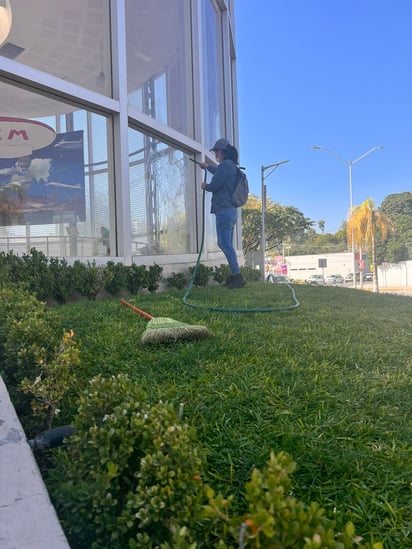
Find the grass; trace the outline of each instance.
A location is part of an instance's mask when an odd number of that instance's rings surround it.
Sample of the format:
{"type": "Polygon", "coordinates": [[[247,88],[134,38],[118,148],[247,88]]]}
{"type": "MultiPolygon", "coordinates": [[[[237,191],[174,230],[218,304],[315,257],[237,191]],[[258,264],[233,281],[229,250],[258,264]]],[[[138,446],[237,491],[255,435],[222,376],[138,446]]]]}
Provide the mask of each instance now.
{"type": "MultiPolygon", "coordinates": [[[[208,339],[147,348],[139,342],[147,321],[120,304],[119,298],[96,302],[80,302],[60,307],[58,311],[65,328],[74,330],[76,339],[81,342],[82,360],[79,375],[79,389],[92,375],[126,373],[144,387],[155,403],[158,399],[184,405],[184,419],[194,425],[202,444],[208,448],[209,482],[218,490],[236,495],[236,505],[243,507],[242,493],[253,468],[265,466],[271,450],[289,452],[297,463],[294,479],[294,496],[306,502],[315,501],[335,515],[338,525],[353,520],[357,533],[368,539],[382,540],[388,549],[412,547],[412,421],[412,299],[408,297],[376,294],[345,288],[300,285],[294,288],[300,306],[294,310],[265,313],[226,313],[187,307],[182,302],[183,290],[150,295],[144,294],[126,299],[155,316],[165,316],[189,323],[206,325],[214,335],[208,339]]],[[[189,301],[197,306],[239,308],[289,307],[294,304],[289,285],[249,283],[246,289],[231,291],[218,287],[192,289],[189,301]]],[[[75,399],[65,403],[61,422],[70,422],[75,410],[75,399]]]]}

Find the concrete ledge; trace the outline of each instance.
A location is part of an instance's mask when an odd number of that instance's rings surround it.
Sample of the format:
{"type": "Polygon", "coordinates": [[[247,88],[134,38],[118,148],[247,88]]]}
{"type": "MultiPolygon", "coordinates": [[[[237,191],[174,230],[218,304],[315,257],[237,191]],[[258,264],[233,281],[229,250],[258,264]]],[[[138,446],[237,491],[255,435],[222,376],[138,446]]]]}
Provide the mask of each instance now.
{"type": "Polygon", "coordinates": [[[51,503],[50,499],[25,434],[16,414],[3,381],[0,376],[0,548],[5,549],[44,549],[49,547],[55,549],[70,549],[69,545],[59,522],[54,508],[51,503]]]}

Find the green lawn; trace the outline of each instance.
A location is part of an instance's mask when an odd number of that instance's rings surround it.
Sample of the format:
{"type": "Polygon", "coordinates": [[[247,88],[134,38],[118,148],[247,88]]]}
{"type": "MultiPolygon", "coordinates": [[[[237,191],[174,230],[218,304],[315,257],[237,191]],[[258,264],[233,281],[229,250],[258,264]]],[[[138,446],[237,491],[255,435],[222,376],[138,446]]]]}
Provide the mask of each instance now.
{"type": "MultiPolygon", "coordinates": [[[[337,516],[338,525],[350,520],[354,522],[357,534],[382,540],[388,549],[412,548],[412,297],[381,295],[345,288],[298,285],[293,288],[300,306],[294,309],[260,313],[231,313],[187,307],[182,301],[183,291],[139,295],[127,299],[155,317],[164,316],[189,323],[206,325],[213,334],[209,339],[153,347],[143,346],[139,339],[148,322],[121,304],[118,298],[95,302],[84,301],[60,307],[58,312],[66,329],[72,328],[81,346],[80,389],[88,378],[98,373],[106,376],[125,372],[144,388],[154,402],[162,400],[184,405],[184,420],[196,427],[199,439],[209,449],[207,481],[220,491],[237,494],[237,506],[242,507],[241,494],[253,468],[265,466],[271,451],[286,450],[298,464],[293,476],[294,496],[306,502],[315,501],[337,516]]],[[[188,301],[197,306],[239,308],[284,308],[295,305],[290,287],[282,284],[264,284],[256,282],[241,290],[231,291],[218,287],[193,289],[188,301]]],[[[75,399],[63,406],[61,422],[70,422],[75,411],[75,399]]]]}

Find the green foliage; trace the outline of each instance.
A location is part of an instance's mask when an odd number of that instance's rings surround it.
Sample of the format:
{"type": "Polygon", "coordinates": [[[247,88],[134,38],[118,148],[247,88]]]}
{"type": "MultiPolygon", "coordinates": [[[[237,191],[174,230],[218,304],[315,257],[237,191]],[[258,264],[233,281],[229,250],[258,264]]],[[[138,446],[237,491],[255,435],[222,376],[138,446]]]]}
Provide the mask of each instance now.
{"type": "Polygon", "coordinates": [[[212,487],[202,484],[201,477],[205,464],[203,451],[197,443],[194,430],[180,421],[171,405],[160,403],[151,406],[142,390],[126,376],[119,375],[108,379],[97,377],[91,380],[89,388],[80,396],[78,413],[74,422],[75,432],[60,451],[49,482],[55,502],[73,547],[116,548],[228,548],[302,547],[312,549],[323,547],[334,549],[352,548],[354,544],[354,526],[349,523],[344,528],[343,534],[335,534],[335,524],[316,503],[305,505],[292,497],[290,476],[296,465],[287,454],[281,452],[276,456],[272,453],[269,462],[262,473],[256,467],[244,491],[249,510],[241,516],[231,515],[229,509],[232,497],[216,496],[212,487]]]}
{"type": "Polygon", "coordinates": [[[34,355],[40,371],[34,380],[26,378],[22,380],[20,386],[23,393],[28,393],[34,396],[34,400],[32,403],[32,410],[35,416],[45,419],[45,428],[51,429],[54,417],[60,412],[58,406],[68,390],[72,388],[76,379],[74,368],[79,365],[79,353],[73,341],[74,331],[65,332],[58,347],[49,358],[44,348],[33,347],[34,355]]]}
{"type": "Polygon", "coordinates": [[[145,288],[147,283],[147,271],[145,265],[137,265],[133,263],[133,264],[127,267],[126,276],[126,286],[129,291],[132,295],[136,295],[140,289],[145,288]]]}
{"type": "Polygon", "coordinates": [[[230,267],[226,264],[222,264],[218,267],[219,266],[215,266],[213,269],[213,280],[214,280],[220,284],[223,284],[231,274],[230,267]]]}
{"type": "Polygon", "coordinates": [[[255,282],[260,281],[261,277],[259,270],[255,269],[252,268],[245,265],[241,267],[241,272],[245,279],[246,280],[251,282],[255,282]]]}
{"type": "Polygon", "coordinates": [[[26,290],[3,288],[0,293],[1,298],[0,313],[2,327],[3,373],[10,384],[15,387],[25,377],[33,372],[36,359],[36,350],[42,346],[46,347],[54,342],[52,327],[46,319],[45,303],[39,301],[26,290]]]}
{"type": "Polygon", "coordinates": [[[198,478],[203,462],[202,454],[197,445],[193,429],[179,420],[172,406],[160,403],[151,406],[141,388],[125,376],[121,375],[108,379],[98,377],[91,380],[89,387],[80,397],[78,413],[74,421],[75,432],[58,455],[56,467],[49,485],[73,547],[108,547],[112,549],[130,547],[158,547],[161,542],[172,541],[175,531],[195,520],[193,513],[198,507],[198,478]]]}
{"type": "Polygon", "coordinates": [[[182,272],[173,272],[170,276],[166,278],[166,281],[169,287],[180,289],[182,289],[186,287],[188,282],[187,280],[187,276],[182,272]]]}
{"type": "Polygon", "coordinates": [[[148,269],[146,283],[147,281],[147,288],[150,293],[155,293],[158,288],[159,288],[161,279],[161,275],[163,271],[163,267],[156,264],[150,265],[148,269]]]}
{"type": "Polygon", "coordinates": [[[389,235],[386,244],[381,245],[377,242],[377,255],[378,263],[385,262],[398,262],[407,260],[412,258],[412,192],[405,192],[390,195],[385,198],[380,207],[379,211],[388,216],[393,222],[395,227],[395,231],[389,235]]]}
{"type": "MultiPolygon", "coordinates": [[[[71,267],[66,260],[53,257],[48,258],[42,253],[33,248],[30,255],[17,256],[10,252],[6,254],[0,251],[0,276],[3,284],[13,284],[27,289],[39,299],[44,300],[51,297],[60,305],[66,303],[75,291],[93,302],[103,288],[111,295],[116,295],[126,288],[134,296],[142,289],[147,288],[150,293],[155,293],[160,286],[162,267],[155,264],[148,268],[144,265],[138,266],[134,264],[127,266],[109,260],[106,265],[98,266],[94,260],[85,262],[76,260],[71,267]]],[[[181,279],[175,282],[181,284],[181,279]]]]}
{"type": "MultiPolygon", "coordinates": [[[[357,533],[367,541],[382,540],[386,549],[396,549],[410,546],[410,480],[412,473],[412,449],[409,443],[410,434],[412,366],[410,347],[412,320],[409,297],[361,292],[346,288],[297,285],[294,289],[301,306],[289,313],[249,314],[216,314],[186,307],[181,302],[181,292],[177,290],[139,295],[139,307],[156,316],[166,316],[194,324],[204,323],[213,334],[210,339],[160,346],[153,350],[139,344],[138,337],[145,327],[145,321],[125,312],[118,299],[92,302],[77,302],[55,309],[64,325],[73,327],[82,350],[79,384],[85,385],[92,374],[126,373],[138,387],[144,387],[153,402],[162,399],[173,402],[175,408],[184,403],[185,416],[196,429],[198,438],[208,451],[208,464],[203,479],[216,492],[231,500],[231,517],[243,517],[247,511],[244,488],[254,468],[263,469],[272,450],[288,452],[298,465],[293,475],[293,495],[298,501],[318,503],[336,522],[336,532],[343,532],[346,523],[353,522],[357,533]]],[[[252,307],[287,306],[293,303],[288,285],[250,282],[246,291],[232,292],[218,286],[192,288],[191,301],[200,306],[252,307]]],[[[196,528],[189,527],[186,543],[201,539],[196,528]]],[[[73,403],[71,416],[66,415],[67,423],[71,423],[78,407],[73,403]]]]}
{"type": "Polygon", "coordinates": [[[52,285],[52,279],[48,264],[49,264],[49,258],[42,252],[32,248],[29,254],[24,254],[22,257],[22,274],[23,278],[28,284],[29,290],[40,300],[46,300],[50,293],[50,289],[52,285]]]}
{"type": "Polygon", "coordinates": [[[229,511],[231,498],[225,498],[220,495],[216,497],[211,487],[206,489],[208,503],[205,507],[205,516],[213,522],[213,531],[217,541],[211,546],[226,548],[242,547],[251,549],[278,548],[290,549],[297,548],[312,549],[321,548],[340,549],[358,547],[372,547],[376,549],[382,549],[382,544],[366,545],[359,544],[362,538],[355,538],[353,523],[347,523],[342,534],[335,534],[336,523],[325,516],[325,510],[315,503],[306,505],[298,501],[290,495],[291,485],[290,474],[295,470],[295,464],[289,456],[281,451],[277,456],[272,452],[268,464],[262,472],[255,468],[249,481],[246,485],[245,497],[248,504],[248,512],[241,517],[231,517],[229,511]]]}
{"type": "Polygon", "coordinates": [[[3,284],[13,283],[13,284],[27,287],[28,283],[24,279],[23,261],[21,257],[14,255],[13,251],[11,251],[6,254],[5,252],[0,252],[0,279],[3,284]]]}
{"type": "Polygon", "coordinates": [[[103,269],[103,285],[106,291],[112,295],[117,295],[121,290],[125,288],[127,279],[127,267],[124,266],[123,263],[116,263],[112,261],[108,261],[106,265],[103,269]]]}
{"type": "Polygon", "coordinates": [[[51,287],[49,290],[49,294],[60,304],[66,303],[73,290],[73,277],[72,268],[65,259],[50,257],[49,260],[49,269],[51,277],[51,287]]]}
{"type": "MultiPolygon", "coordinates": [[[[207,286],[209,278],[213,272],[213,268],[201,263],[198,263],[196,275],[194,281],[194,286],[207,286]]],[[[189,267],[189,271],[192,277],[193,273],[196,267],[189,267]]]]}
{"type": "MultiPolygon", "coordinates": [[[[292,206],[283,206],[279,204],[270,202],[266,210],[265,215],[266,250],[271,250],[279,246],[283,241],[296,239],[300,238],[310,231],[314,222],[306,217],[296,208],[292,206]]],[[[260,249],[262,221],[261,209],[244,207],[242,210],[242,236],[243,250],[244,254],[260,249]]]]}
{"type": "Polygon", "coordinates": [[[94,301],[96,298],[103,285],[103,278],[104,268],[97,266],[95,261],[84,263],[79,260],[76,260],[73,265],[73,269],[74,285],[79,294],[85,297],[89,300],[94,301]]]}
{"type": "Polygon", "coordinates": [[[20,384],[24,378],[36,378],[40,373],[39,357],[41,356],[48,360],[58,343],[58,338],[55,327],[53,316],[46,308],[44,303],[39,301],[32,295],[25,290],[18,288],[1,288],[0,293],[0,356],[2,367],[2,373],[17,412],[26,429],[31,428],[34,423],[28,412],[30,408],[30,399],[20,391],[20,384]]]}
{"type": "MultiPolygon", "coordinates": [[[[9,330],[12,325],[18,325],[23,322],[26,318],[33,316],[42,319],[45,312],[45,304],[39,301],[27,290],[14,286],[7,285],[0,288],[0,354],[1,374],[6,377],[6,382],[15,385],[16,381],[14,376],[15,368],[15,355],[10,359],[7,357],[6,344],[9,337],[9,330]]],[[[16,342],[17,347],[15,353],[16,355],[21,343],[19,339],[16,342]]]]}

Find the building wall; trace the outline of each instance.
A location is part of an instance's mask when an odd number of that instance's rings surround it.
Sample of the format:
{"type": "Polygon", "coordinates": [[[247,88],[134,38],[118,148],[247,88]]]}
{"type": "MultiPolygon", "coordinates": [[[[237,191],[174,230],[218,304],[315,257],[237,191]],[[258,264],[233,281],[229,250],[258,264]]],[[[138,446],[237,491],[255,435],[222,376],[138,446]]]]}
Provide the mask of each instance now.
{"type": "MultiPolygon", "coordinates": [[[[106,262],[108,257],[126,263],[184,265],[196,259],[202,239],[203,215],[206,211],[203,262],[225,262],[217,247],[213,216],[209,215],[211,197],[206,196],[205,207],[200,186],[204,174],[193,161],[214,160],[209,150],[217,138],[224,136],[237,145],[236,80],[232,2],[220,0],[72,0],[22,0],[12,3],[13,16],[10,33],[0,47],[0,93],[2,100],[0,119],[0,252],[28,253],[33,246],[49,256],[65,257],[70,261],[80,258],[106,262]],[[48,145],[32,135],[33,122],[45,125],[55,137],[48,145]]],[[[240,228],[237,229],[237,249],[241,256],[240,228]]]]}
{"type": "MultiPolygon", "coordinates": [[[[288,267],[288,276],[293,280],[305,280],[312,274],[320,274],[326,276],[330,274],[340,274],[344,277],[353,271],[352,252],[345,253],[312,255],[290,256],[285,257],[285,262],[288,267]],[[326,267],[319,267],[321,260],[326,261],[326,267]]],[[[403,288],[412,288],[412,261],[405,261],[397,263],[385,263],[378,266],[378,284],[380,289],[403,288]]],[[[368,260],[365,257],[365,268],[364,272],[370,272],[368,260]]],[[[276,272],[272,268],[271,272],[276,272]]],[[[279,267],[277,270],[280,275],[279,267]]]]}
{"type": "Polygon", "coordinates": [[[311,274],[321,274],[325,276],[332,274],[339,274],[345,277],[349,273],[353,272],[353,257],[351,252],[344,253],[312,255],[290,256],[284,257],[288,267],[288,274],[291,279],[302,280],[306,280],[311,274]],[[326,267],[320,267],[319,265],[325,264],[324,261],[326,261],[326,267]]]}
{"type": "Polygon", "coordinates": [[[395,264],[386,263],[378,266],[378,276],[379,286],[381,289],[392,288],[400,288],[398,289],[407,288],[412,289],[412,261],[405,261],[395,264]]]}

